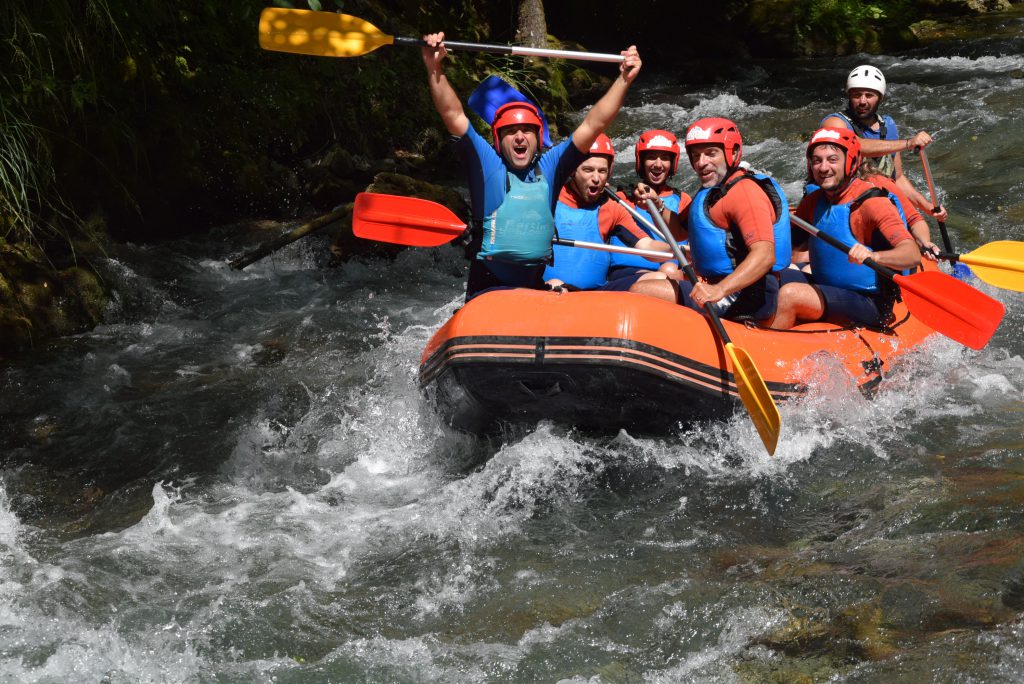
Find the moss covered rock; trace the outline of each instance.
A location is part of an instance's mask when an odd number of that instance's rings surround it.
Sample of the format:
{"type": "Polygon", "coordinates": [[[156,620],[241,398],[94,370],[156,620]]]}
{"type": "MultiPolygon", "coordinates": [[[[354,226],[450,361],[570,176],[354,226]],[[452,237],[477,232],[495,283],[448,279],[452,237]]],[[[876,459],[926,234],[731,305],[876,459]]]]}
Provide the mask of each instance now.
{"type": "Polygon", "coordinates": [[[49,338],[81,332],[89,329],[99,322],[107,301],[106,289],[95,271],[82,264],[75,264],[61,268],[50,263],[38,247],[25,244],[12,244],[0,241],[0,358],[34,349],[49,338]]]}

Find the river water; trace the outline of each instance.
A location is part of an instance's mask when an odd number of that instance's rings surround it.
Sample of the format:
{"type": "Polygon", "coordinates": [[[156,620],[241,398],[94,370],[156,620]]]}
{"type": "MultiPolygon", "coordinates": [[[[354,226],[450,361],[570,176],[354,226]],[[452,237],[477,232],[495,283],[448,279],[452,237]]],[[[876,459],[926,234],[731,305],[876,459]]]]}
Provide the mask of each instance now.
{"type": "MultiPolygon", "coordinates": [[[[326,269],[325,242],[306,239],[238,274],[225,263],[252,246],[253,235],[227,228],[196,238],[153,246],[117,246],[105,267],[117,294],[102,326],[0,369],[0,681],[215,682],[738,682],[1019,681],[1024,674],[1024,401],[1024,297],[978,284],[1008,308],[1003,325],[986,349],[974,353],[936,335],[898,367],[870,401],[825,365],[810,396],[782,406],[783,434],[776,457],[767,457],[746,415],[653,438],[591,436],[543,423],[489,442],[444,428],[415,385],[420,353],[430,335],[460,304],[466,266],[455,249],[408,250],[392,261],[365,259],[326,269]]],[[[929,158],[961,252],[994,240],[1018,238],[1023,227],[1024,43],[1020,18],[991,21],[978,39],[873,59],[891,81],[889,111],[902,126],[935,132],[929,158]]],[[[777,175],[794,198],[801,192],[802,144],[820,117],[836,109],[846,71],[865,57],[723,65],[719,81],[699,84],[685,71],[646,74],[611,133],[620,152],[615,176],[625,183],[632,172],[631,140],[648,126],[681,130],[698,115],[725,115],[738,121],[748,142],[745,158],[777,175]]],[[[921,182],[920,162],[909,159],[908,174],[921,182]]],[[[696,185],[691,171],[681,169],[683,185],[696,185]]]]}

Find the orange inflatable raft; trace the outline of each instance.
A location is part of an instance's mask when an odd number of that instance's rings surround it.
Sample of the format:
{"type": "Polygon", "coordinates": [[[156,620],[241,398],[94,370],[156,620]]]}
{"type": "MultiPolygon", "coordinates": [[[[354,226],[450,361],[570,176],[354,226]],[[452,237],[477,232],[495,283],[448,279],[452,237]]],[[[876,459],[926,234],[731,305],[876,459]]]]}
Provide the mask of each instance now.
{"type": "MultiPolygon", "coordinates": [[[[503,423],[530,423],[546,419],[591,430],[616,431],[621,428],[638,433],[664,432],[693,421],[727,417],[741,407],[727,357],[707,318],[690,309],[652,298],[621,292],[554,292],[531,290],[503,290],[481,294],[457,311],[428,342],[420,364],[419,381],[450,425],[472,432],[488,432],[503,423]]],[[[887,329],[845,328],[825,323],[805,324],[788,331],[771,331],[723,320],[734,345],[748,351],[776,402],[800,394],[816,382],[813,359],[825,355],[837,361],[863,390],[876,386],[896,358],[917,345],[933,331],[911,316],[902,302],[896,302],[894,323],[887,329]]]]}

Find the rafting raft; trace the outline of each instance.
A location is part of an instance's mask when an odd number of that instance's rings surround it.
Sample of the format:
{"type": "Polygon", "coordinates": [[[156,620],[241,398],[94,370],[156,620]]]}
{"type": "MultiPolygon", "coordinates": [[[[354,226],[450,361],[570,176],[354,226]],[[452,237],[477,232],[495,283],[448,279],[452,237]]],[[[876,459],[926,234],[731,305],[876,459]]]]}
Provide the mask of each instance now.
{"type": "MultiPolygon", "coordinates": [[[[727,356],[708,319],[694,310],[653,298],[622,292],[557,292],[519,289],[487,292],[464,305],[435,334],[424,349],[418,379],[447,423],[462,430],[484,434],[503,425],[548,420],[585,429],[613,432],[623,429],[635,433],[662,433],[695,421],[727,418],[742,408],[727,356]]],[[[798,396],[821,379],[822,367],[834,372],[838,364],[862,390],[871,391],[892,367],[894,362],[934,332],[911,315],[902,301],[895,303],[893,322],[885,329],[842,327],[826,323],[803,324],[787,331],[764,330],[743,323],[723,321],[734,345],[748,351],[776,402],[798,396]]]]}

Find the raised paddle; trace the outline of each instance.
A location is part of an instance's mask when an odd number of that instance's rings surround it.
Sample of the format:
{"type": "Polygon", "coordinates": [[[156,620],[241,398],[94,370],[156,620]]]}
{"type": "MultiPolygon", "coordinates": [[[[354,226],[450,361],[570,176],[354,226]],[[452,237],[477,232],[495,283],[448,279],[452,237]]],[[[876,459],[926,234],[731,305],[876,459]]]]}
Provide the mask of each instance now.
{"type": "MultiPolygon", "coordinates": [[[[933,213],[942,209],[937,197],[925,150],[919,147],[917,150],[920,156],[925,177],[933,207],[933,213]]],[[[944,248],[947,253],[952,253],[953,249],[949,235],[944,221],[937,221],[939,226],[944,248]]]]}
{"type": "MultiPolygon", "coordinates": [[[[261,12],[259,24],[259,45],[266,50],[325,57],[354,57],[367,54],[384,45],[426,46],[425,42],[419,38],[387,35],[367,21],[350,15],[328,12],[268,7],[261,12]]],[[[507,55],[570,59],[601,62],[624,62],[622,55],[562,50],[448,41],[443,44],[449,49],[507,55]]]]}
{"type": "MultiPolygon", "coordinates": [[[[753,361],[744,349],[737,347],[733,344],[718,315],[713,307],[704,307],[704,311],[710,319],[714,330],[721,342],[731,362],[734,380],[740,399],[747,410],[768,453],[772,456],[776,448],[781,428],[781,417],[761,375],[753,361]]],[[[695,272],[672,235],[652,200],[648,199],[646,203],[648,212],[656,222],[659,232],[672,249],[673,253],[691,284],[696,285],[698,281],[695,272]]]]}
{"type": "MultiPolygon", "coordinates": [[[[380,193],[364,193],[357,194],[353,211],[353,234],[361,238],[409,246],[432,247],[443,245],[463,235],[467,225],[445,206],[428,200],[380,193]]],[[[638,255],[651,260],[670,261],[674,257],[667,252],[637,249],[621,246],[559,238],[555,238],[552,244],[593,250],[638,255]]]]}
{"type": "MultiPolygon", "coordinates": [[[[941,205],[938,200],[933,181],[929,163],[924,148],[916,148],[920,156],[923,170],[933,206],[933,212],[937,212],[941,209],[941,205]]],[[[964,281],[972,275],[972,269],[963,264],[953,261],[953,276],[964,281]]],[[[952,253],[953,249],[952,245],[945,222],[937,220],[944,248],[946,253],[952,253]]]]}
{"type": "MultiPolygon", "coordinates": [[[[1005,313],[1003,304],[958,279],[938,271],[925,271],[903,276],[869,258],[863,263],[880,275],[892,281],[900,288],[904,302],[911,314],[936,331],[973,349],[981,349],[986,345],[998,327],[1005,313]]],[[[791,222],[844,253],[849,254],[851,248],[833,236],[823,232],[797,216],[791,215],[791,222]]]]}
{"type": "Polygon", "coordinates": [[[960,262],[970,265],[973,273],[981,280],[998,288],[1024,292],[1024,242],[1014,241],[995,241],[984,245],[967,254],[939,253],[936,258],[947,260],[955,263],[960,262]]]}

